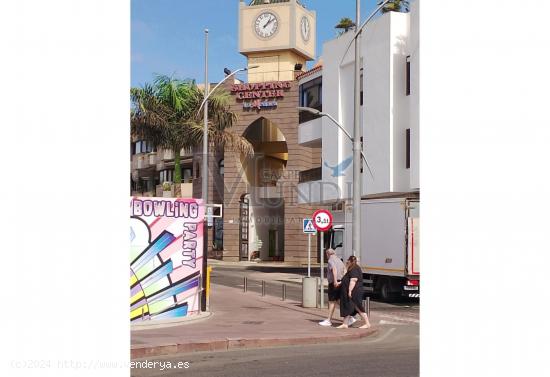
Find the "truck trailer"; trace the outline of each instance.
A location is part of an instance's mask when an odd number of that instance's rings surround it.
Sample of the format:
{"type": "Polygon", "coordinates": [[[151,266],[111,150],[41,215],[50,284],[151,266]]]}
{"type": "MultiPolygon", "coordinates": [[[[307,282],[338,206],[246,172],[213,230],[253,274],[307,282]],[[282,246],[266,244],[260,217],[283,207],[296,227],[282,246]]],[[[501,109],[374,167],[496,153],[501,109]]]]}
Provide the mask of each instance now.
{"type": "MultiPolygon", "coordinates": [[[[361,204],[361,250],[356,256],[363,271],[364,280],[369,283],[373,293],[386,301],[400,297],[419,298],[420,290],[419,241],[419,197],[400,197],[382,199],[362,199],[361,204]]],[[[333,213],[333,226],[324,236],[325,245],[331,247],[336,251],[336,255],[345,261],[352,253],[352,220],[351,211],[342,210],[333,213]]]]}

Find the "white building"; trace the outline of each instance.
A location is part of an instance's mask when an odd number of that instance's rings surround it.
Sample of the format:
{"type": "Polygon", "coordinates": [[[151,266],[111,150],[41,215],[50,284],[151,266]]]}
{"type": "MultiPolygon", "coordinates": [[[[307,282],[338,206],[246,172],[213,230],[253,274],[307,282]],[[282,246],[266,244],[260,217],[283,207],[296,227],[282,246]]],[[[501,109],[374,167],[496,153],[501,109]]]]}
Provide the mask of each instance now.
{"type": "MultiPolygon", "coordinates": [[[[362,198],[381,198],[395,196],[414,196],[419,194],[419,90],[418,86],[419,64],[418,1],[414,1],[409,13],[388,12],[371,21],[360,36],[362,84],[361,121],[362,127],[363,149],[372,171],[372,177],[363,163],[362,198]]],[[[352,143],[328,117],[314,118],[307,113],[300,115],[299,143],[304,146],[322,149],[322,165],[316,173],[307,175],[312,180],[302,179],[297,188],[299,203],[332,204],[343,201],[349,202],[352,196],[353,165],[352,160],[352,143]]],[[[315,68],[299,77],[301,106],[315,107],[334,117],[349,133],[353,135],[354,53],[353,43],[345,54],[354,32],[350,31],[323,44],[323,69],[315,68]]]]}

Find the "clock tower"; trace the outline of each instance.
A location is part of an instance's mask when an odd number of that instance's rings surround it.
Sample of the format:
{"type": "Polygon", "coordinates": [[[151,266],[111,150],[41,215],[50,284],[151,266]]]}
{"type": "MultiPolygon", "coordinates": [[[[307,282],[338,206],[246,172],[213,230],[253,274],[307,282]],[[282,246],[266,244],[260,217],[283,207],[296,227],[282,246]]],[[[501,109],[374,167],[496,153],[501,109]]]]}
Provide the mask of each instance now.
{"type": "Polygon", "coordinates": [[[314,59],[316,42],[315,29],[316,15],[314,11],[307,10],[299,0],[247,0],[248,4],[241,0],[239,8],[239,52],[248,57],[248,65],[259,65],[248,73],[248,79],[249,83],[272,81],[287,81],[294,80],[295,65],[299,63],[304,71],[306,61],[314,59]]]}

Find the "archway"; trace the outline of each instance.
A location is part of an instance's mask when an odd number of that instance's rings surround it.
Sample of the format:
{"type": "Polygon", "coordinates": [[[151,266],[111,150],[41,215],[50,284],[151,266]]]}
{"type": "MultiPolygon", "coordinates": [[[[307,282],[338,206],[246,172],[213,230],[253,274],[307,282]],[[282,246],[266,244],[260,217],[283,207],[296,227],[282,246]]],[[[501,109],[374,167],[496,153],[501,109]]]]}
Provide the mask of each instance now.
{"type": "Polygon", "coordinates": [[[250,124],[242,135],[251,143],[254,149],[254,154],[247,157],[241,154],[241,161],[249,188],[250,198],[248,216],[249,214],[249,224],[248,241],[251,254],[256,251],[261,260],[284,261],[284,199],[278,183],[284,174],[288,159],[288,147],[283,133],[274,122],[264,117],[260,117],[250,124]]]}
{"type": "Polygon", "coordinates": [[[254,155],[247,157],[241,155],[241,162],[245,170],[248,184],[254,187],[274,187],[281,176],[288,162],[288,148],[284,135],[276,124],[268,119],[260,117],[248,126],[243,135],[252,145],[254,149],[254,155]]]}

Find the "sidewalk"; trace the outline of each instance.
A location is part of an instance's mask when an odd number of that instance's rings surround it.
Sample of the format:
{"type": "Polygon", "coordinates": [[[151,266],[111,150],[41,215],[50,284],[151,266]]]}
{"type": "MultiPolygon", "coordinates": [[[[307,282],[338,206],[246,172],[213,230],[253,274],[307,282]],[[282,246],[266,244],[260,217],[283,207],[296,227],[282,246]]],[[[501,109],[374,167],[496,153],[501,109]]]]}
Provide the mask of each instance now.
{"type": "MultiPolygon", "coordinates": [[[[265,347],[322,343],[355,340],[377,332],[375,325],[369,329],[352,328],[348,329],[325,328],[317,324],[327,316],[327,309],[303,309],[297,301],[283,301],[279,298],[267,296],[263,297],[253,292],[244,293],[239,289],[212,284],[211,307],[212,315],[206,320],[189,322],[181,325],[147,330],[131,331],[131,359],[201,351],[215,351],[242,348],[265,347]]],[[[337,308],[335,318],[339,320],[337,308]]],[[[333,321],[337,326],[341,321],[333,321]]],[[[371,318],[371,324],[376,322],[371,318]]]]}

